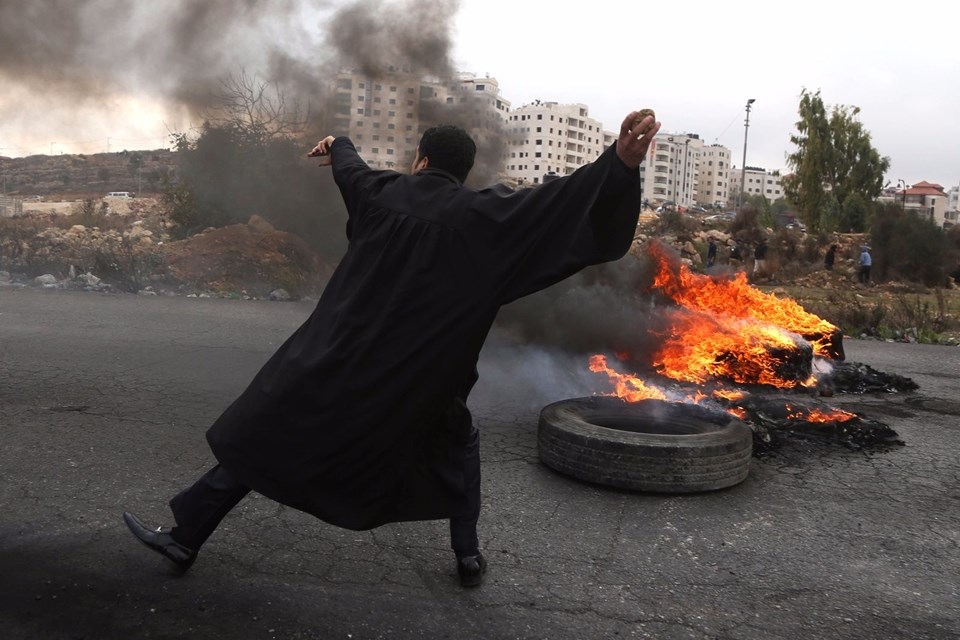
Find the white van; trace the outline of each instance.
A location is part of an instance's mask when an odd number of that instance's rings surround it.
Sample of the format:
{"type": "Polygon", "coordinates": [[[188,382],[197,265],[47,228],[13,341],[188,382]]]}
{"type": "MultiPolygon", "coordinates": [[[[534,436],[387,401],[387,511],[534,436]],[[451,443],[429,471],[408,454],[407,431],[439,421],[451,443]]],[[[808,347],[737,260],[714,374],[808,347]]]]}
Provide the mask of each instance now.
{"type": "Polygon", "coordinates": [[[109,192],[106,197],[125,198],[134,198],[134,192],[122,191],[116,191],[114,192],[109,192]]]}

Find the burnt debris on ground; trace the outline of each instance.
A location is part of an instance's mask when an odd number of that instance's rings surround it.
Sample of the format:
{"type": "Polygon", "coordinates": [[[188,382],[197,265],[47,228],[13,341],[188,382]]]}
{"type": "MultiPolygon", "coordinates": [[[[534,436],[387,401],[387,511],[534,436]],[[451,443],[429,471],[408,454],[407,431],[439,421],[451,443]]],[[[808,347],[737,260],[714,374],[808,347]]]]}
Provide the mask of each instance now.
{"type": "MultiPolygon", "coordinates": [[[[761,457],[773,453],[792,440],[801,440],[813,445],[839,446],[853,450],[886,451],[905,444],[896,431],[884,423],[858,413],[852,413],[837,409],[814,397],[800,394],[789,396],[753,392],[732,402],[730,408],[741,414],[741,419],[754,431],[754,457],[761,457]]],[[[879,371],[863,363],[849,362],[832,362],[832,372],[820,378],[817,389],[818,395],[828,397],[835,393],[858,394],[912,392],[919,388],[916,382],[906,377],[879,371]]]]}
{"type": "Polygon", "coordinates": [[[836,362],[832,371],[823,381],[836,392],[861,394],[866,393],[895,393],[918,390],[918,385],[911,379],[900,375],[881,372],[863,363],[845,362],[836,362]]]}

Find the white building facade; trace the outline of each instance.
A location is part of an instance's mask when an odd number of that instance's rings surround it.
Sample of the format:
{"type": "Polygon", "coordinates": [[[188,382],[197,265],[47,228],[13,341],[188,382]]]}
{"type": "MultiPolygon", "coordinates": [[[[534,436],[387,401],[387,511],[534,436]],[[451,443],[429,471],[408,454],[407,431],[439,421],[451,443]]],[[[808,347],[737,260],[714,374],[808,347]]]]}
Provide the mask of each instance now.
{"type": "Polygon", "coordinates": [[[742,168],[732,167],[730,174],[730,197],[733,203],[739,205],[740,201],[741,184],[743,186],[746,196],[763,195],[768,201],[773,202],[784,197],[781,174],[777,171],[769,172],[763,168],[747,166],[745,172],[742,168]]]}
{"type": "Polygon", "coordinates": [[[493,78],[479,79],[472,74],[464,73],[446,82],[435,78],[423,78],[400,72],[374,78],[361,73],[345,71],[337,75],[333,89],[334,129],[349,136],[371,168],[405,170],[411,165],[420,136],[427,127],[442,122],[452,122],[467,129],[480,145],[490,139],[500,139],[503,135],[503,126],[511,103],[500,98],[498,82],[493,78]]]}
{"type": "Polygon", "coordinates": [[[730,184],[732,177],[731,150],[718,144],[714,144],[701,148],[700,169],[696,186],[697,200],[703,207],[727,207],[730,199],[730,184]]]}
{"type": "Polygon", "coordinates": [[[553,175],[562,176],[571,174],[578,168],[596,159],[602,153],[608,140],[616,140],[611,133],[603,131],[601,122],[589,116],[587,105],[536,101],[510,111],[506,123],[506,144],[504,156],[505,175],[519,185],[528,186],[539,184],[553,175]]]}
{"type": "Polygon", "coordinates": [[[641,165],[641,173],[643,198],[652,208],[665,203],[673,203],[679,207],[690,207],[697,203],[697,187],[703,144],[697,134],[676,134],[658,133],[650,147],[645,160],[641,165]]]}

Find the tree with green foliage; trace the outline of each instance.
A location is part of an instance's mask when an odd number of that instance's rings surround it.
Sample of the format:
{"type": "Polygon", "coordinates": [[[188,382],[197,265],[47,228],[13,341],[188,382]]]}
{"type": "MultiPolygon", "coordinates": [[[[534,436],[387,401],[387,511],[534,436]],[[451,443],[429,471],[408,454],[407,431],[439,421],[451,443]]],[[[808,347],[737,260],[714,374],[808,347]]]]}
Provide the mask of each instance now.
{"type": "Polygon", "coordinates": [[[860,193],[856,192],[850,192],[840,205],[839,218],[836,228],[841,231],[858,230],[867,229],[871,210],[870,203],[866,201],[860,193]]]}
{"type": "Polygon", "coordinates": [[[749,207],[755,210],[758,223],[764,226],[770,227],[774,226],[775,217],[772,203],[761,193],[747,195],[744,206],[749,207]]]}
{"type": "Polygon", "coordinates": [[[954,239],[931,220],[902,210],[898,205],[888,204],[877,211],[872,220],[871,229],[871,238],[874,260],[873,273],[878,280],[900,278],[933,287],[944,287],[957,267],[960,251],[954,239]]]}
{"type": "Polygon", "coordinates": [[[798,111],[800,117],[796,125],[798,133],[791,135],[791,142],[798,148],[786,158],[794,174],[784,178],[783,185],[787,197],[797,208],[808,229],[812,231],[831,231],[837,229],[859,231],[866,230],[875,200],[882,192],[884,176],[890,164],[889,158],[883,157],[872,147],[870,134],[858,119],[860,108],[841,105],[834,106],[828,113],[819,92],[812,93],[805,89],[801,94],[798,111]],[[857,194],[859,199],[850,200],[848,211],[844,208],[851,194],[857,194]],[[858,225],[848,229],[843,227],[845,222],[858,225]],[[831,208],[831,200],[839,205],[831,208]]]}

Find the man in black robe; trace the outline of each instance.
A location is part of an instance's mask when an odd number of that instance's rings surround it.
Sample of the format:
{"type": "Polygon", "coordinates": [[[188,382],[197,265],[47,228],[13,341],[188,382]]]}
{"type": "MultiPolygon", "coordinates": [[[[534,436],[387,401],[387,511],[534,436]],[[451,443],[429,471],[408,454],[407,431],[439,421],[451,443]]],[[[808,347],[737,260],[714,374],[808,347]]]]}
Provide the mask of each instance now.
{"type": "Polygon", "coordinates": [[[501,305],[543,289],[591,265],[624,257],[632,242],[641,206],[638,168],[660,126],[652,116],[633,112],[624,119],[617,142],[594,161],[568,176],[519,191],[469,189],[462,184],[473,165],[476,146],[464,130],[448,126],[431,128],[421,138],[410,175],[372,169],[361,159],[348,137],[325,137],[309,155],[328,157],[348,212],[348,249],[310,317],[278,350],[206,433],[218,465],[169,501],[176,527],[150,529],[132,514],[124,513],[125,522],[139,540],[186,572],[218,523],[250,490],[344,528],[362,530],[405,520],[448,519],[461,585],[479,585],[486,567],[475,530],[480,510],[479,437],[466,403],[477,376],[477,358],[501,305]]]}

